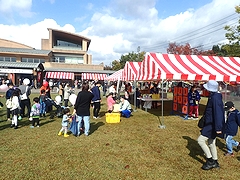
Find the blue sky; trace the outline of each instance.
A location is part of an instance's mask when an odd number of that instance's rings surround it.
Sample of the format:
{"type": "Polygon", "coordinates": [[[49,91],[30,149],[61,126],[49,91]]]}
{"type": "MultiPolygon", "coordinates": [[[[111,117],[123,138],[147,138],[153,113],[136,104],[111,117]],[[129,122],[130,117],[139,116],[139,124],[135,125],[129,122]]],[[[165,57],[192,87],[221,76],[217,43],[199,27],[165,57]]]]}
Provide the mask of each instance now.
{"type": "Polygon", "coordinates": [[[93,58],[93,64],[98,64],[102,62],[107,66],[114,60],[118,60],[122,55],[133,51],[137,51],[137,47],[140,46],[141,51],[148,51],[165,53],[169,42],[175,42],[181,44],[188,42],[194,47],[200,47],[204,49],[211,49],[212,45],[225,42],[225,32],[222,28],[226,25],[232,25],[236,24],[239,17],[235,12],[234,6],[240,5],[239,0],[232,0],[230,1],[222,0],[130,0],[50,0],[0,0],[0,38],[11,40],[28,45],[37,49],[41,49],[41,38],[48,38],[48,33],[47,28],[51,28],[68,31],[74,33],[85,36],[91,39],[89,51],[93,58]]]}

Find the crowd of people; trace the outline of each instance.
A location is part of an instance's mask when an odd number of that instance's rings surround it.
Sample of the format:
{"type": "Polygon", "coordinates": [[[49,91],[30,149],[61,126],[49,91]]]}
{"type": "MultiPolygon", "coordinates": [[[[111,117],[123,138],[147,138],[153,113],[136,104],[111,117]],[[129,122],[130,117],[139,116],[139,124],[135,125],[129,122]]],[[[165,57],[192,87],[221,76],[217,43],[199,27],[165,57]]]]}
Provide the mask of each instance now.
{"type": "MultiPolygon", "coordinates": [[[[45,80],[39,90],[39,94],[32,98],[32,103],[30,97],[32,90],[29,79],[25,78],[20,86],[17,87],[11,82],[7,84],[8,88],[5,95],[6,99],[7,115],[7,120],[11,122],[11,127],[18,130],[18,122],[24,117],[28,118],[31,122],[30,128],[40,127],[40,123],[39,119],[42,117],[46,117],[46,113],[52,112],[53,107],[51,95],[51,89],[49,82],[45,80]]],[[[101,97],[100,88],[102,85],[100,81],[92,81],[94,82],[83,83],[81,91],[77,95],[74,103],[71,102],[69,106],[69,101],[71,94],[74,94],[74,88],[68,83],[63,84],[59,82],[58,91],[58,97],[55,98],[55,103],[59,99],[57,103],[58,105],[60,104],[62,108],[63,119],[61,132],[59,135],[64,131],[64,137],[68,137],[65,131],[66,127],[66,121],[70,122],[69,118],[65,117],[70,113],[70,107],[73,106],[73,110],[72,114],[76,115],[76,122],[84,122],[77,125],[79,130],[76,135],[79,136],[80,134],[80,129],[84,129],[84,134],[88,135],[90,127],[90,106],[93,110],[93,118],[96,119],[100,118],[99,114],[101,106],[101,97]]],[[[107,85],[105,95],[108,98],[112,97],[111,105],[107,102],[108,108],[108,112],[112,112],[113,108],[113,105],[119,102],[120,108],[118,111],[123,117],[129,118],[131,114],[131,106],[129,102],[129,94],[118,98],[115,84],[112,84],[108,89],[107,85]]]]}
{"type": "MultiPolygon", "coordinates": [[[[206,170],[219,167],[216,144],[216,138],[219,137],[225,139],[227,150],[226,156],[234,156],[233,147],[236,146],[236,151],[240,151],[240,143],[234,139],[238,131],[238,126],[240,126],[240,113],[234,106],[233,102],[229,101],[224,104],[222,99],[222,95],[219,91],[219,83],[213,80],[210,80],[202,86],[209,92],[209,96],[204,114],[204,124],[197,140],[199,145],[202,149],[207,159],[201,169],[206,170]]],[[[88,136],[90,132],[90,110],[92,105],[94,119],[100,118],[101,100],[102,102],[100,88],[102,85],[100,81],[95,81],[92,83],[83,83],[81,91],[77,95],[74,103],[71,103],[73,107],[73,112],[71,113],[69,106],[69,97],[74,92],[67,82],[64,87],[59,86],[58,95],[64,104],[62,114],[62,127],[58,133],[59,137],[64,133],[64,137],[68,137],[69,121],[75,128],[73,135],[80,136],[82,131],[85,136],[88,136]]],[[[51,98],[49,83],[45,81],[40,89],[39,96],[33,97],[33,102],[31,107],[30,97],[31,91],[28,79],[24,79],[23,84],[16,88],[11,82],[7,84],[8,88],[6,95],[7,119],[11,121],[11,128],[18,129],[18,120],[24,117],[28,117],[31,122],[30,128],[39,127],[40,123],[39,118],[46,116],[46,113],[52,111],[52,105],[47,103],[47,100],[51,98]],[[26,107],[27,114],[25,114],[25,109],[26,107]]],[[[132,111],[128,89],[125,88],[124,94],[118,97],[116,87],[113,83],[105,93],[107,104],[107,112],[110,113],[116,112],[121,114],[121,116],[128,118],[131,116],[132,111]],[[115,109],[115,104],[119,104],[119,109],[115,109]]],[[[189,91],[188,95],[189,105],[189,118],[198,118],[198,110],[199,102],[201,98],[195,86],[192,86],[189,91]]],[[[157,86],[153,86],[151,90],[152,93],[158,93],[157,86]]],[[[141,96],[141,94],[136,87],[136,97],[141,96]]]]}

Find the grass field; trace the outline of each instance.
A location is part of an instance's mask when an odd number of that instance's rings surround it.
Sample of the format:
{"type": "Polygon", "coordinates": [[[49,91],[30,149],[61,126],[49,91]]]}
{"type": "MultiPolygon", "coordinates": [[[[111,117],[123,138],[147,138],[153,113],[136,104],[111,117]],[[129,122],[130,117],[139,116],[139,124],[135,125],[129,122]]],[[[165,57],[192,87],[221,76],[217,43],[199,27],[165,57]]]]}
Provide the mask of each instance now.
{"type": "MultiPolygon", "coordinates": [[[[168,102],[164,103],[164,118],[161,117],[161,109],[145,111],[138,109],[130,119],[121,118],[121,122],[117,124],[106,124],[104,115],[106,110],[105,98],[103,98],[101,109],[102,119],[95,119],[91,118],[91,131],[88,137],[83,136],[77,137],[71,135],[67,138],[56,136],[61,127],[61,118],[49,119],[49,116],[41,119],[40,128],[29,128],[30,123],[26,118],[19,122],[20,128],[15,130],[10,127],[10,122],[6,120],[6,112],[5,107],[0,110],[0,135],[1,139],[0,143],[0,178],[5,180],[32,179],[57,180],[61,179],[108,180],[142,180],[151,179],[155,180],[204,179],[219,179],[223,180],[234,179],[239,176],[239,168],[240,154],[235,153],[235,157],[225,157],[222,155],[226,152],[224,140],[218,139],[217,141],[220,169],[215,169],[208,171],[201,170],[202,163],[205,161],[205,157],[196,140],[200,134],[197,125],[197,121],[191,120],[185,120],[179,116],[171,115],[172,102],[168,102]],[[164,121],[165,129],[159,128],[160,120],[164,121]]],[[[207,100],[203,98],[201,104],[200,109],[201,113],[207,100]]],[[[235,139],[240,140],[239,134],[235,139]]],[[[32,94],[31,99],[36,95],[32,94]]]]}

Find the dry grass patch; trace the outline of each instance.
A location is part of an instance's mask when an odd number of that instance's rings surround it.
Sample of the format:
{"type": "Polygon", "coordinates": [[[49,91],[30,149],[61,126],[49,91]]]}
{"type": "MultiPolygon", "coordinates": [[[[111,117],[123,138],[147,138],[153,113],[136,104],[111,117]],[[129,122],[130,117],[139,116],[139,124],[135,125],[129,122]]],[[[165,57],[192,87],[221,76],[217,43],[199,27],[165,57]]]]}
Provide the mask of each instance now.
{"type": "MultiPolygon", "coordinates": [[[[29,129],[30,122],[24,118],[20,123],[20,128],[16,130],[10,128],[10,122],[6,121],[5,109],[1,109],[0,132],[1,139],[0,143],[0,167],[1,179],[87,179],[91,180],[108,179],[178,179],[230,179],[238,176],[238,170],[240,157],[236,152],[234,158],[227,158],[223,156],[225,149],[225,144],[223,140],[217,140],[219,159],[221,170],[201,171],[202,164],[205,160],[203,153],[196,140],[199,135],[199,130],[197,127],[197,121],[191,120],[184,120],[180,116],[170,115],[171,109],[171,102],[164,104],[164,122],[166,129],[159,128],[160,123],[158,117],[161,113],[160,108],[156,110],[151,110],[147,112],[140,110],[133,112],[133,116],[129,119],[121,118],[121,122],[117,124],[107,124],[104,117],[96,120],[91,118],[91,133],[87,138],[83,135],[79,137],[75,137],[71,135],[67,138],[56,136],[61,126],[61,118],[55,118],[51,121],[48,116],[46,119],[41,119],[40,128],[29,129]]],[[[105,99],[102,104],[101,115],[106,111],[105,99]]],[[[239,140],[239,135],[235,138],[239,140]]]]}

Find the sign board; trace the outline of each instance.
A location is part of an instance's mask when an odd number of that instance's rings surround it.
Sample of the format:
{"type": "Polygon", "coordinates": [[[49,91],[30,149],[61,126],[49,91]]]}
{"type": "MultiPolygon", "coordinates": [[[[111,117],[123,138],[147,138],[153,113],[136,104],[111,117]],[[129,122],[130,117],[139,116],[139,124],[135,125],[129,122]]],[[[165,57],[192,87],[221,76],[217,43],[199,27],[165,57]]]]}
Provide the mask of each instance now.
{"type": "Polygon", "coordinates": [[[27,69],[4,69],[0,68],[0,73],[15,73],[22,74],[20,73],[25,74],[33,74],[33,70],[27,69]]]}

